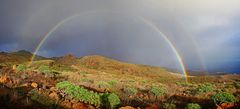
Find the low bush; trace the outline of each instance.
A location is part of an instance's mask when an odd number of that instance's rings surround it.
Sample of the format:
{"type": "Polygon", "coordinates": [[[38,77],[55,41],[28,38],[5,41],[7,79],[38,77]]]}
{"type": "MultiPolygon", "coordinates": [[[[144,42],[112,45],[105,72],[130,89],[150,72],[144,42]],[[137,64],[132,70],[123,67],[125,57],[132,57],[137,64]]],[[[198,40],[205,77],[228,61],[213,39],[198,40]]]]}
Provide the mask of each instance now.
{"type": "Polygon", "coordinates": [[[234,81],[234,86],[238,89],[240,89],[240,81],[236,81],[235,83],[234,81]]]}
{"type": "Polygon", "coordinates": [[[184,82],[176,82],[176,85],[184,87],[190,87],[194,85],[192,83],[184,82]]]}
{"type": "Polygon", "coordinates": [[[108,83],[112,86],[116,85],[117,84],[117,80],[110,80],[108,83]]]}
{"type": "Polygon", "coordinates": [[[118,96],[116,94],[112,93],[99,93],[91,91],[88,90],[82,87],[78,86],[75,85],[70,82],[66,81],[58,83],[57,83],[56,87],[59,89],[64,91],[64,93],[65,93],[72,98],[78,100],[82,102],[91,104],[97,107],[105,106],[106,108],[111,108],[111,109],[116,107],[116,106],[120,104],[120,100],[118,96]],[[106,107],[107,105],[108,107],[106,107]]]}
{"type": "Polygon", "coordinates": [[[161,86],[152,86],[150,90],[149,91],[150,93],[157,97],[160,96],[164,95],[165,93],[166,95],[167,89],[165,87],[161,86]]]}
{"type": "Polygon", "coordinates": [[[201,106],[198,104],[194,103],[190,103],[186,105],[185,109],[201,109],[201,106]]]}
{"type": "Polygon", "coordinates": [[[233,103],[237,101],[237,100],[233,94],[226,92],[222,92],[214,94],[211,98],[216,104],[227,103],[233,103]]]}
{"type": "Polygon", "coordinates": [[[97,84],[98,87],[104,89],[108,89],[112,86],[110,84],[104,81],[99,81],[97,84]]]}
{"type": "Polygon", "coordinates": [[[72,98],[78,100],[82,102],[91,104],[97,107],[100,107],[101,105],[101,98],[99,94],[92,91],[88,91],[88,90],[84,88],[79,86],[75,86],[75,85],[67,81],[63,82],[61,82],[56,85],[57,88],[63,90],[64,90],[64,92],[72,98]]]}
{"type": "Polygon", "coordinates": [[[45,73],[50,73],[51,71],[49,67],[50,66],[42,65],[38,68],[39,73],[40,72],[45,73]]]}
{"type": "Polygon", "coordinates": [[[123,90],[126,94],[130,96],[131,95],[136,95],[138,91],[136,88],[128,86],[125,86],[123,89],[123,90]]]}
{"type": "Polygon", "coordinates": [[[176,105],[172,103],[164,103],[163,108],[166,109],[176,109],[176,105]]]}
{"type": "Polygon", "coordinates": [[[46,106],[50,106],[55,104],[57,102],[51,99],[47,96],[42,94],[36,89],[33,89],[29,91],[30,99],[39,103],[46,106]]]}
{"type": "Polygon", "coordinates": [[[214,88],[213,84],[209,83],[205,83],[207,84],[202,84],[196,88],[195,93],[198,94],[203,93],[210,92],[214,90],[214,88]]]}
{"type": "Polygon", "coordinates": [[[16,68],[16,72],[19,72],[24,71],[28,68],[24,65],[22,64],[19,64],[16,68]]]}
{"type": "Polygon", "coordinates": [[[118,96],[114,93],[105,93],[103,94],[102,95],[102,102],[103,102],[105,107],[109,107],[111,109],[117,108],[115,107],[118,106],[121,102],[118,96]]]}

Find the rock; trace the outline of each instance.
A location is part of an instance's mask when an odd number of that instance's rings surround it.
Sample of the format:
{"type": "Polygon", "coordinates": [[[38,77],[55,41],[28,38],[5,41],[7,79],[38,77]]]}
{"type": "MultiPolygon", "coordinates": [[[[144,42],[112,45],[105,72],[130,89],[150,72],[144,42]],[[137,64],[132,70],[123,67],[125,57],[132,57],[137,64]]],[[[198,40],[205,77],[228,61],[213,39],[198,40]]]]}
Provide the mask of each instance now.
{"type": "Polygon", "coordinates": [[[54,87],[51,87],[50,90],[51,91],[55,91],[58,90],[54,87]]]}
{"type": "Polygon", "coordinates": [[[44,83],[42,86],[42,90],[43,88],[44,90],[48,88],[47,87],[44,83]]]}
{"type": "Polygon", "coordinates": [[[59,100],[59,97],[57,93],[55,92],[53,92],[49,94],[49,97],[56,100],[59,100]]]}
{"type": "Polygon", "coordinates": [[[21,74],[21,79],[27,79],[29,77],[25,74],[23,74],[22,76],[21,74]]]}
{"type": "Polygon", "coordinates": [[[65,107],[66,108],[70,108],[68,109],[72,108],[72,103],[67,100],[66,100],[62,102],[61,101],[61,106],[65,107]]]}
{"type": "Polygon", "coordinates": [[[146,109],[158,109],[158,106],[156,104],[152,104],[148,106],[147,105],[146,109]]]}
{"type": "Polygon", "coordinates": [[[96,109],[94,106],[90,105],[89,105],[85,108],[83,109],[96,109]]]}
{"type": "Polygon", "coordinates": [[[118,109],[134,109],[136,108],[129,106],[125,106],[127,107],[121,107],[118,109]]]}
{"type": "Polygon", "coordinates": [[[223,103],[219,106],[223,109],[226,109],[234,107],[234,103],[223,103]]]}
{"type": "Polygon", "coordinates": [[[75,103],[72,105],[72,109],[86,109],[85,105],[82,103],[75,103]]]}
{"type": "Polygon", "coordinates": [[[31,82],[31,87],[36,88],[38,87],[38,84],[34,82],[32,84],[31,82]]]}
{"type": "Polygon", "coordinates": [[[9,78],[5,76],[0,76],[0,83],[5,83],[9,82],[9,78]]]}
{"type": "Polygon", "coordinates": [[[16,71],[17,65],[13,65],[12,68],[15,72],[15,69],[16,71]]]}

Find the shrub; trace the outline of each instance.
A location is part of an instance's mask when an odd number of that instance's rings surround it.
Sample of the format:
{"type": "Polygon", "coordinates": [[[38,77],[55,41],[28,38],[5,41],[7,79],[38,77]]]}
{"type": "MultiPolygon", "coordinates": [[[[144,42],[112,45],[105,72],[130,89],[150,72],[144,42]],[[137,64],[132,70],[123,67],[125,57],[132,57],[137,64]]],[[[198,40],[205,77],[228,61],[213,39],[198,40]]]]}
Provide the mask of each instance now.
{"type": "Polygon", "coordinates": [[[105,98],[106,107],[110,107],[112,109],[119,105],[120,104],[120,100],[118,96],[117,95],[113,93],[109,94],[110,93],[105,93],[103,97],[104,100],[105,98]]]}
{"type": "Polygon", "coordinates": [[[107,89],[111,87],[110,84],[106,83],[108,82],[103,81],[99,81],[97,84],[98,87],[100,88],[107,89]]]}
{"type": "Polygon", "coordinates": [[[214,90],[214,86],[212,84],[208,83],[204,84],[203,84],[197,87],[196,89],[196,93],[203,93],[210,92],[214,90]]]}
{"type": "Polygon", "coordinates": [[[108,83],[112,86],[116,85],[117,84],[117,80],[110,80],[108,83]]]}
{"type": "Polygon", "coordinates": [[[87,72],[79,72],[79,74],[85,77],[87,73],[88,75],[88,72],[87,72]]]}
{"type": "Polygon", "coordinates": [[[167,89],[165,87],[161,86],[152,86],[150,90],[148,91],[151,93],[155,96],[157,96],[155,97],[161,96],[167,92],[167,89]]]}
{"type": "Polygon", "coordinates": [[[120,104],[120,100],[118,96],[115,94],[113,93],[108,96],[108,100],[110,104],[111,109],[112,108],[116,108],[114,107],[120,104]]]}
{"type": "Polygon", "coordinates": [[[176,82],[176,85],[184,87],[190,87],[194,85],[192,83],[184,82],[176,82]]]}
{"type": "Polygon", "coordinates": [[[57,88],[64,90],[64,92],[70,96],[72,98],[78,100],[82,102],[91,104],[97,106],[95,107],[100,107],[101,105],[101,98],[99,94],[92,91],[88,91],[88,90],[84,88],[79,86],[75,86],[75,85],[67,81],[63,82],[61,82],[56,85],[57,88]]]}
{"type": "Polygon", "coordinates": [[[186,105],[185,109],[201,109],[201,106],[198,104],[194,103],[190,103],[186,105]]]}
{"type": "Polygon", "coordinates": [[[41,94],[38,90],[34,89],[33,89],[29,91],[30,97],[30,99],[37,102],[46,106],[50,106],[56,103],[57,102],[51,99],[47,96],[43,94],[41,94]]]}
{"type": "Polygon", "coordinates": [[[45,73],[50,73],[51,71],[49,67],[50,66],[42,65],[38,68],[39,73],[40,72],[45,73]]]}
{"type": "Polygon", "coordinates": [[[138,91],[137,89],[129,86],[125,86],[123,90],[126,94],[131,95],[136,95],[138,91]]]}
{"type": "Polygon", "coordinates": [[[21,64],[17,66],[16,71],[17,72],[19,72],[24,71],[28,68],[24,65],[21,64]]]}
{"type": "Polygon", "coordinates": [[[163,108],[166,109],[176,109],[176,105],[172,103],[164,103],[163,108]]]}
{"type": "Polygon", "coordinates": [[[233,103],[237,101],[237,100],[234,96],[233,94],[226,92],[219,92],[221,93],[217,93],[210,98],[217,104],[226,103],[233,103]]]}
{"type": "Polygon", "coordinates": [[[116,107],[116,106],[120,104],[120,100],[118,96],[116,94],[112,93],[99,93],[91,91],[88,90],[82,87],[78,86],[75,85],[67,81],[65,81],[63,82],[57,83],[56,86],[59,89],[63,90],[64,92],[65,93],[72,98],[78,100],[82,102],[91,104],[97,107],[104,106],[111,108],[111,109],[116,107]]]}
{"type": "Polygon", "coordinates": [[[236,81],[235,83],[234,81],[234,86],[239,89],[240,89],[240,81],[236,81]]]}
{"type": "Polygon", "coordinates": [[[93,83],[94,81],[86,78],[82,78],[81,77],[80,82],[93,83]]]}

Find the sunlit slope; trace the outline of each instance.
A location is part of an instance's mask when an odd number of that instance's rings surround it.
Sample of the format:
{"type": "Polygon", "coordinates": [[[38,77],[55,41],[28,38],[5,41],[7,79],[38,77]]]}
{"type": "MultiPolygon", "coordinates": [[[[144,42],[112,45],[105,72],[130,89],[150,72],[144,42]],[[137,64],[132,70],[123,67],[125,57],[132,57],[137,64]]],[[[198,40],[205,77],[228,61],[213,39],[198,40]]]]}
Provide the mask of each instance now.
{"type": "Polygon", "coordinates": [[[169,77],[179,77],[176,75],[172,75],[170,72],[163,68],[159,67],[154,67],[145,65],[133,64],[119,61],[108,58],[101,56],[97,55],[94,55],[90,56],[85,56],[78,59],[78,63],[76,65],[80,67],[86,67],[90,69],[94,69],[99,71],[103,71],[107,73],[127,74],[129,74],[139,76],[147,76],[152,77],[156,76],[169,77]]]}
{"type": "MultiPolygon", "coordinates": [[[[7,66],[15,64],[21,64],[30,62],[31,58],[33,55],[32,53],[24,50],[20,50],[20,51],[8,53],[6,52],[1,52],[0,55],[0,63],[3,65],[7,65],[7,66]]],[[[40,56],[36,56],[35,60],[43,60],[47,58],[40,56]]]]}

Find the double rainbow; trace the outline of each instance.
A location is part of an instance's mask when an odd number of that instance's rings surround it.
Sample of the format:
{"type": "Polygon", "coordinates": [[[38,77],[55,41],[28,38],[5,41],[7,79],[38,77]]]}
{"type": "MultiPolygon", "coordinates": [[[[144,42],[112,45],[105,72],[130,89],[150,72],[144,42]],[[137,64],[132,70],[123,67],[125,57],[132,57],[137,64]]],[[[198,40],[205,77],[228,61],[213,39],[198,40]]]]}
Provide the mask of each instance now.
{"type": "MultiPolygon", "coordinates": [[[[180,54],[179,53],[176,48],[166,35],[162,32],[161,32],[159,28],[150,21],[142,17],[138,16],[137,17],[139,21],[141,21],[147,25],[145,26],[149,26],[150,27],[158,33],[160,37],[162,37],[168,44],[174,53],[178,61],[181,68],[181,72],[184,74],[186,82],[188,82],[188,75],[183,61],[180,54]]],[[[65,19],[61,21],[48,31],[44,36],[34,51],[33,55],[29,64],[30,65],[32,64],[36,55],[41,47],[48,38],[49,37],[50,37],[52,33],[56,31],[59,27],[63,25],[67,22],[79,17],[83,16],[87,14],[99,12],[97,11],[89,11],[91,12],[87,12],[80,14],[74,15],[65,19]]]]}

